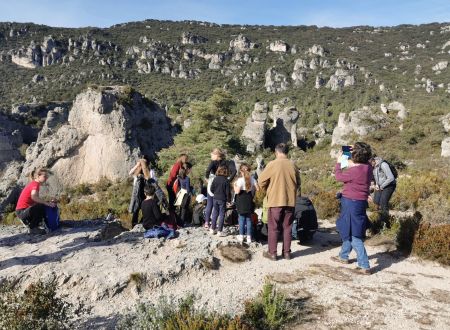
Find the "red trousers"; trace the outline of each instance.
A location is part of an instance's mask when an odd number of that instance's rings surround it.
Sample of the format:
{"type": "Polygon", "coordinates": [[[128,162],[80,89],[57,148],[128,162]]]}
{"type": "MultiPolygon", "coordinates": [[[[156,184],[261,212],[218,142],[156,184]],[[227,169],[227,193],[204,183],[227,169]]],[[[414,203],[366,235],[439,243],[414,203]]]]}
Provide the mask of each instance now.
{"type": "Polygon", "coordinates": [[[289,207],[273,207],[269,208],[268,213],[268,243],[269,253],[273,255],[277,255],[277,245],[279,234],[282,230],[283,234],[283,254],[290,252],[290,248],[292,237],[292,232],[291,234],[293,219],[294,211],[294,207],[289,207]]]}

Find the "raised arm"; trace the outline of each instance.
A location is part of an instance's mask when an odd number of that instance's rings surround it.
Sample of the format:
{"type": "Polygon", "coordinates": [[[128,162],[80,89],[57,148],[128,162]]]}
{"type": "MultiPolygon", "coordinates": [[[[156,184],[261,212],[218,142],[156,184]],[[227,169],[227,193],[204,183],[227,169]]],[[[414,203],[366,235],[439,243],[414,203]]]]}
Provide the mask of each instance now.
{"type": "Polygon", "coordinates": [[[343,171],[341,168],[341,167],[340,163],[336,163],[335,168],[335,179],[340,182],[347,183],[345,182],[350,182],[352,179],[352,177],[349,171],[343,171]]]}

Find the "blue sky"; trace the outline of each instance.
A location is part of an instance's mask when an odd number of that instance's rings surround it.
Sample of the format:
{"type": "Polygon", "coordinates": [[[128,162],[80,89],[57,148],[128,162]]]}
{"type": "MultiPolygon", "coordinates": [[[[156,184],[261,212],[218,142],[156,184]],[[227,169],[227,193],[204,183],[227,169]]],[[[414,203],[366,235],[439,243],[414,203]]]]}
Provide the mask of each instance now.
{"type": "Polygon", "coordinates": [[[450,0],[305,0],[208,0],[161,0],[157,1],[149,0],[39,0],[0,0],[0,21],[31,22],[53,26],[72,27],[92,26],[106,27],[119,23],[149,19],[172,20],[194,20],[234,24],[287,25],[312,25],[338,27],[361,25],[388,26],[403,24],[417,24],[435,22],[450,22],[450,0]]]}

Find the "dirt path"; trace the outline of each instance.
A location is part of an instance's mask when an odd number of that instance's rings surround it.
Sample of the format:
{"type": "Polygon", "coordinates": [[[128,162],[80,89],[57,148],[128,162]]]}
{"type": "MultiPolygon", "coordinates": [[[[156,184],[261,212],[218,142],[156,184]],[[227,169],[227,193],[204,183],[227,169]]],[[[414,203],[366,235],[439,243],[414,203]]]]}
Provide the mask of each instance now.
{"type": "Polygon", "coordinates": [[[262,251],[267,247],[252,243],[249,248],[252,253],[252,260],[242,263],[233,263],[223,258],[216,247],[234,239],[233,235],[223,238],[212,237],[201,228],[181,229],[179,238],[171,241],[155,240],[144,240],[141,233],[126,232],[116,238],[103,241],[98,238],[99,226],[93,225],[76,228],[64,228],[61,232],[41,238],[31,238],[23,233],[23,229],[12,227],[0,227],[0,279],[18,279],[22,287],[41,278],[57,277],[61,294],[68,294],[68,299],[85,311],[77,322],[80,328],[111,328],[120,313],[124,312],[138,301],[156,301],[160,295],[182,297],[191,292],[195,292],[199,298],[199,305],[227,313],[237,313],[242,311],[243,301],[257,294],[267,279],[277,283],[278,287],[304,306],[297,325],[291,328],[346,329],[366,328],[389,329],[450,329],[450,269],[431,262],[420,261],[414,258],[403,258],[395,252],[389,244],[366,247],[375,273],[369,276],[358,275],[352,272],[356,264],[344,265],[333,263],[329,258],[338,253],[340,240],[331,223],[321,223],[321,231],[317,233],[311,246],[292,245],[294,259],[273,262],[262,257],[262,251]],[[210,270],[208,264],[217,263],[218,270],[210,270]]]}

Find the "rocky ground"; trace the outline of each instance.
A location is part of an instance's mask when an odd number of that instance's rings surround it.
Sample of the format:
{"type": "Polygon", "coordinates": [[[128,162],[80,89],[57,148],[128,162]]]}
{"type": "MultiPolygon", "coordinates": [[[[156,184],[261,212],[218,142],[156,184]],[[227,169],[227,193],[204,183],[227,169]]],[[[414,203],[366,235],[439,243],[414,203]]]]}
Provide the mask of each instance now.
{"type": "Polygon", "coordinates": [[[156,301],[161,295],[181,297],[192,291],[199,296],[198,305],[228,313],[242,312],[242,301],[256,295],[267,278],[276,283],[278,287],[304,305],[298,323],[290,328],[347,329],[355,328],[408,329],[444,329],[450,327],[450,269],[431,262],[422,261],[412,257],[405,258],[398,254],[391,242],[368,240],[367,247],[374,273],[370,276],[358,275],[352,271],[356,264],[344,265],[333,263],[329,257],[338,253],[340,241],[333,224],[324,221],[311,246],[292,245],[294,259],[272,262],[262,257],[262,251],[267,247],[252,242],[248,247],[252,258],[242,263],[233,263],[222,256],[219,247],[236,241],[232,234],[224,238],[213,237],[202,228],[187,228],[179,231],[179,238],[172,240],[144,239],[140,231],[124,232],[113,238],[116,228],[101,221],[67,222],[59,232],[39,237],[31,237],[20,227],[0,227],[0,281],[5,279],[18,280],[21,288],[40,279],[56,277],[60,293],[75,305],[80,314],[76,322],[79,328],[113,328],[119,316],[140,301],[156,301]]]}

